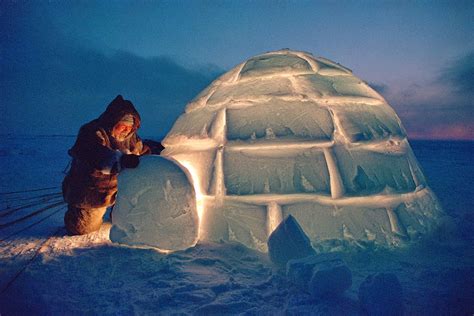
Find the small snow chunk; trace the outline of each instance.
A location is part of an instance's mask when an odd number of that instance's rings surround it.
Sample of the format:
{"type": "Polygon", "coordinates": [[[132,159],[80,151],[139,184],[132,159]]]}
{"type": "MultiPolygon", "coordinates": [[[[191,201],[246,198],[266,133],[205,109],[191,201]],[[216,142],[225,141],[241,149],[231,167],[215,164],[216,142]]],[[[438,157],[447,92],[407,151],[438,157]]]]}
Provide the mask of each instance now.
{"type": "Polygon", "coordinates": [[[286,273],[289,280],[304,291],[310,292],[313,298],[318,299],[324,297],[335,297],[341,294],[352,285],[352,274],[343,261],[337,254],[327,254],[314,255],[301,259],[295,259],[288,261],[286,273]]]}
{"type": "Polygon", "coordinates": [[[159,156],[148,156],[140,158],[140,165],[135,169],[128,169],[122,172],[119,177],[117,201],[113,211],[113,224],[110,234],[111,241],[130,245],[144,245],[172,251],[185,249],[194,245],[198,235],[198,216],[196,208],[196,201],[195,192],[185,172],[175,162],[159,156]],[[135,204],[130,202],[136,200],[135,204]]]}
{"type": "Polygon", "coordinates": [[[302,258],[315,254],[309,239],[293,216],[289,215],[271,234],[268,240],[269,255],[272,261],[278,265],[285,266],[289,260],[294,259],[302,258]]]}
{"type": "Polygon", "coordinates": [[[293,259],[288,261],[286,267],[286,273],[288,280],[307,292],[309,281],[312,276],[314,266],[320,262],[321,258],[318,256],[310,256],[303,258],[297,259],[293,259]]]}
{"type": "Polygon", "coordinates": [[[352,273],[342,260],[331,260],[322,262],[314,266],[312,276],[309,283],[309,291],[314,298],[335,297],[340,295],[352,285],[352,273]]]}
{"type": "Polygon", "coordinates": [[[403,315],[403,295],[402,288],[398,279],[397,276],[391,273],[381,273],[368,276],[364,282],[360,286],[358,295],[361,305],[369,315],[403,315]]]}

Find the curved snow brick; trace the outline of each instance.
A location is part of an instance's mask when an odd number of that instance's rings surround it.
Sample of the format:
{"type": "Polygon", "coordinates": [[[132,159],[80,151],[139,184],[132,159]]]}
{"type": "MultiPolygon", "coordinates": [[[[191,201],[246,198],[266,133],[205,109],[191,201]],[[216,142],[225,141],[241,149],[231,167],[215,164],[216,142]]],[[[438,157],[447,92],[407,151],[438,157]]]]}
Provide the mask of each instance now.
{"type": "Polygon", "coordinates": [[[193,246],[197,241],[199,228],[195,192],[193,187],[184,171],[174,162],[160,156],[145,156],[140,159],[140,165],[135,169],[124,170],[120,175],[118,181],[118,191],[117,200],[113,210],[113,224],[110,234],[111,241],[130,245],[149,246],[158,248],[162,250],[181,250],[193,246]]]}
{"type": "Polygon", "coordinates": [[[241,109],[231,109],[227,110],[227,136],[228,140],[232,140],[255,141],[261,139],[268,139],[270,129],[275,139],[312,140],[322,140],[327,141],[331,139],[334,128],[331,116],[328,109],[314,103],[290,101],[275,99],[267,102],[258,103],[258,105],[246,107],[241,109]],[[294,113],[300,113],[296,117],[294,113]]]}
{"type": "Polygon", "coordinates": [[[210,111],[206,109],[202,109],[188,113],[186,113],[179,117],[166,137],[162,143],[166,146],[177,144],[179,144],[185,139],[205,139],[210,138],[210,131],[216,115],[216,111],[210,111]]]}
{"type": "Polygon", "coordinates": [[[225,182],[228,194],[237,195],[278,193],[318,192],[326,194],[330,194],[329,180],[329,176],[323,151],[318,149],[301,151],[301,150],[291,150],[287,149],[276,153],[272,150],[261,150],[248,153],[243,150],[235,152],[226,152],[224,156],[224,170],[225,182]]]}
{"type": "Polygon", "coordinates": [[[305,91],[307,95],[313,98],[324,97],[362,97],[380,99],[380,95],[359,79],[353,76],[325,76],[318,74],[310,74],[308,75],[301,75],[295,77],[301,90],[305,91]]]}
{"type": "Polygon", "coordinates": [[[366,195],[380,192],[387,189],[393,192],[397,192],[401,193],[414,191],[416,187],[415,181],[413,179],[409,161],[407,155],[392,154],[388,154],[355,148],[348,148],[344,146],[335,146],[335,151],[337,158],[339,168],[346,192],[350,195],[366,195]]]}
{"type": "Polygon", "coordinates": [[[267,206],[227,201],[223,204],[214,203],[213,201],[207,201],[206,206],[206,215],[203,219],[201,227],[201,238],[213,241],[230,241],[242,243],[249,247],[262,251],[267,251],[267,246],[266,242],[268,237],[266,226],[268,215],[267,206]]]}
{"type": "Polygon", "coordinates": [[[392,109],[385,105],[379,105],[377,106],[361,104],[353,104],[351,105],[347,105],[335,106],[332,108],[334,113],[338,120],[342,132],[346,138],[353,142],[380,140],[386,139],[392,137],[404,138],[407,135],[400,125],[398,118],[392,109]]]}
{"type": "Polygon", "coordinates": [[[227,103],[234,101],[242,101],[265,97],[268,98],[282,96],[291,96],[294,92],[291,81],[287,78],[281,77],[275,78],[253,79],[252,80],[244,81],[222,86],[213,93],[207,102],[208,106],[213,107],[223,106],[227,103]]]}
{"type": "Polygon", "coordinates": [[[248,60],[240,73],[240,78],[256,77],[268,75],[297,74],[304,72],[312,72],[312,69],[309,63],[303,59],[294,55],[280,54],[264,54],[264,55],[255,57],[248,60]]]}

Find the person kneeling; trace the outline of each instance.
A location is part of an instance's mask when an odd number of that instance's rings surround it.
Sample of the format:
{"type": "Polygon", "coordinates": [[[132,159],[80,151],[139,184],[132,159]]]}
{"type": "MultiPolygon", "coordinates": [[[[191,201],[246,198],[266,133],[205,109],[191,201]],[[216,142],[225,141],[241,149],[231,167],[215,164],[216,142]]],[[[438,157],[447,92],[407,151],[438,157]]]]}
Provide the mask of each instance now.
{"type": "Polygon", "coordinates": [[[106,209],[114,204],[117,192],[117,176],[122,169],[138,167],[139,161],[139,156],[151,153],[150,148],[144,144],[136,132],[140,126],[140,116],[131,102],[119,95],[110,103],[104,113],[98,118],[86,124],[81,127],[74,145],[68,152],[72,159],[71,167],[64,179],[62,184],[63,196],[68,206],[64,219],[66,229],[69,235],[81,235],[90,233],[100,229],[106,209]]]}

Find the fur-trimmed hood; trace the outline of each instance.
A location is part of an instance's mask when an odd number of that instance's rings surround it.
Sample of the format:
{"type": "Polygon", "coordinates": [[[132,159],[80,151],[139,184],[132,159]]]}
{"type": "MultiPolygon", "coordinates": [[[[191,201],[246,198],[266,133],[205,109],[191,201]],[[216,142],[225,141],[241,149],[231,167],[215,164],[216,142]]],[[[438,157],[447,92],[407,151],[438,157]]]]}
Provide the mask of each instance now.
{"type": "Polygon", "coordinates": [[[132,133],[136,132],[140,126],[141,120],[140,116],[131,101],[127,100],[124,100],[122,96],[118,95],[107,107],[105,111],[102,113],[98,119],[99,124],[110,134],[114,126],[125,116],[129,114],[134,117],[134,123],[132,133]]]}

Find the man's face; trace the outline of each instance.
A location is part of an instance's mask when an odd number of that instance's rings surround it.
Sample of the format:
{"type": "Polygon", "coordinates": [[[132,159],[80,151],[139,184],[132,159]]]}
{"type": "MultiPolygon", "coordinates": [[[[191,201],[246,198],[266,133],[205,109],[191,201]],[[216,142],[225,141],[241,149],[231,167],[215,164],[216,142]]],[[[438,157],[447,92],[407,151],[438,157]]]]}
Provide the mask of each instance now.
{"type": "Polygon", "coordinates": [[[125,124],[121,122],[118,122],[114,127],[112,131],[112,136],[115,138],[120,141],[125,139],[130,133],[131,132],[133,127],[129,124],[125,124]]]}

